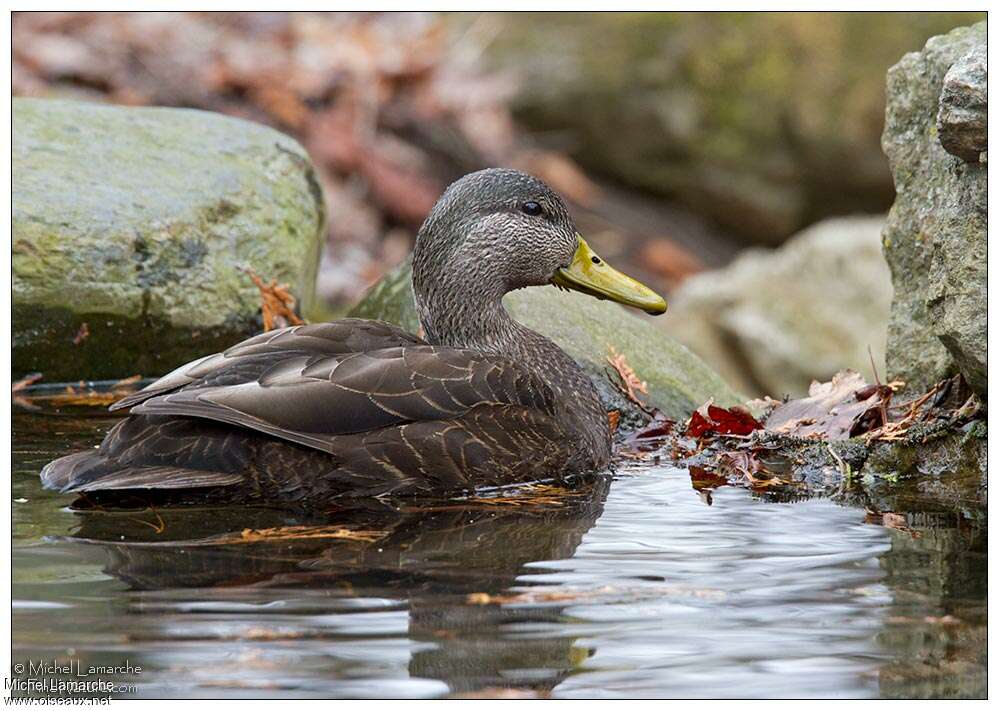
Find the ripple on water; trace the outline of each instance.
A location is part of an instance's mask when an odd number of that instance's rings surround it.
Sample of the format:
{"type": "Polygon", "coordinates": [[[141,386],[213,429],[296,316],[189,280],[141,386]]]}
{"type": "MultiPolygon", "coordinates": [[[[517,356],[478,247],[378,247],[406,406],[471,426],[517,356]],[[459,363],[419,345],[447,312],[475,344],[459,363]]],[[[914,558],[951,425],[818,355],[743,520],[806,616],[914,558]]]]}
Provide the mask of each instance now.
{"type": "Polygon", "coordinates": [[[922,529],[920,535],[864,524],[864,512],[821,500],[776,505],[729,486],[715,491],[710,507],[692,489],[686,472],[667,467],[625,471],[612,482],[599,481],[561,508],[446,506],[432,511],[339,513],[322,525],[349,523],[384,533],[375,543],[317,538],[222,546],[202,543],[210,537],[252,528],[317,525],[313,518],[269,511],[162,512],[165,531],[159,535],[138,517],[80,515],[64,509],[70,499],[40,490],[36,472],[48,458],[93,444],[110,422],[104,418],[53,427],[38,417],[15,419],[13,497],[28,499],[14,508],[13,623],[15,660],[74,655],[91,663],[142,665],[139,696],[239,696],[436,697],[502,687],[561,697],[836,697],[985,695],[986,570],[984,534],[964,528],[922,529]]]}

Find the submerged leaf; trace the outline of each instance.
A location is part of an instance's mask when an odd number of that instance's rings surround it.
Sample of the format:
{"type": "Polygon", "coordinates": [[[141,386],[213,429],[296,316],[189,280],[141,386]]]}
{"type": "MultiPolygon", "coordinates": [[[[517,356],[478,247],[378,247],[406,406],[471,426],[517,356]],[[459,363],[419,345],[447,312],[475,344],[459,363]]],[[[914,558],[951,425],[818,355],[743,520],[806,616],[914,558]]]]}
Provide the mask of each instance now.
{"type": "Polygon", "coordinates": [[[699,466],[690,466],[688,470],[690,475],[692,485],[695,490],[700,491],[707,489],[712,489],[729,484],[727,477],[707,470],[699,466]]]}

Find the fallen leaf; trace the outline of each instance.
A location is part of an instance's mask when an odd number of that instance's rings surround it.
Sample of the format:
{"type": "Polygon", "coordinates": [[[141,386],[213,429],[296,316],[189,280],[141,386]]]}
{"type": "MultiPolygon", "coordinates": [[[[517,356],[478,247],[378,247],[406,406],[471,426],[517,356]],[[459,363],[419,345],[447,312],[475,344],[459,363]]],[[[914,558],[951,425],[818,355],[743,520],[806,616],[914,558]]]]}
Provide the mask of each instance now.
{"type": "Polygon", "coordinates": [[[669,435],[675,428],[676,422],[666,416],[660,411],[656,410],[651,422],[642,429],[632,435],[632,439],[649,439],[663,437],[669,435]]]}
{"type": "Polygon", "coordinates": [[[713,422],[713,429],[720,434],[731,434],[746,435],[758,429],[762,429],[762,425],[746,410],[738,406],[727,409],[708,404],[708,415],[713,422]]]}
{"type": "Polygon", "coordinates": [[[619,379],[618,388],[627,398],[641,409],[649,414],[653,413],[639,397],[639,393],[648,395],[647,383],[639,379],[632,367],[628,364],[625,355],[618,352],[612,345],[608,347],[610,355],[607,356],[607,361],[614,369],[619,379]]]}
{"type": "Polygon", "coordinates": [[[705,410],[704,414],[699,410],[693,412],[686,428],[685,435],[697,439],[701,438],[708,434],[723,434],[746,435],[763,427],[746,409],[739,406],[728,408],[717,407],[710,401],[701,408],[705,410]]]}
{"type": "Polygon", "coordinates": [[[783,479],[768,468],[760,456],[765,450],[757,448],[718,452],[717,459],[719,469],[724,473],[738,476],[753,489],[766,489],[774,487],[787,487],[796,485],[795,481],[783,479]]]}
{"type": "Polygon", "coordinates": [[[275,279],[266,284],[251,268],[247,267],[243,270],[248,274],[261,293],[261,308],[264,331],[270,331],[277,327],[283,327],[287,325],[300,325],[305,322],[293,311],[297,300],[289,293],[287,284],[278,285],[275,279]]]}
{"type": "Polygon", "coordinates": [[[729,484],[727,477],[715,473],[707,470],[699,466],[690,466],[688,470],[693,488],[698,491],[708,489],[712,489],[729,484]]]}
{"type": "Polygon", "coordinates": [[[880,413],[885,391],[877,386],[866,398],[858,399],[858,392],[865,393],[869,386],[857,372],[847,370],[836,374],[831,381],[824,383],[813,382],[809,389],[809,396],[778,405],[767,418],[765,425],[767,430],[804,438],[816,435],[823,439],[834,440],[847,439],[874,428],[877,424],[870,422],[870,416],[876,416],[880,413]]]}

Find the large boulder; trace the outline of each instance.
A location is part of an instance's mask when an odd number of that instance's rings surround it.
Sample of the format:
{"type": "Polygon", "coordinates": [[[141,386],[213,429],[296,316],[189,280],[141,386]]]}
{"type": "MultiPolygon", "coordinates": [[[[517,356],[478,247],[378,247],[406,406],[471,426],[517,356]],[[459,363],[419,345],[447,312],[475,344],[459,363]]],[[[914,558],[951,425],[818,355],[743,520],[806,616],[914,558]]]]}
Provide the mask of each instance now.
{"type": "MultiPolygon", "coordinates": [[[[719,376],[686,348],[653,327],[649,320],[624,310],[621,306],[572,292],[567,293],[548,286],[515,291],[505,297],[504,304],[515,319],[549,337],[581,364],[590,375],[608,408],[621,410],[627,418],[636,414],[634,406],[625,400],[612,382],[608,357],[613,349],[624,356],[639,378],[647,383],[646,403],[661,409],[670,418],[681,419],[712,397],[719,405],[730,406],[743,400],[719,376]]],[[[384,320],[400,325],[415,334],[419,328],[411,287],[411,266],[408,260],[383,278],[351,312],[351,316],[384,320]]]]}
{"type": "Polygon", "coordinates": [[[889,271],[881,252],[880,234],[884,217],[833,218],[806,229],[777,250],[749,249],[723,269],[699,274],[687,280],[671,297],[672,317],[663,323],[665,330],[698,354],[739,390],[753,395],[804,396],[813,380],[824,382],[843,368],[857,370],[873,383],[872,356],[882,377],[886,330],[892,294],[889,271]]]}
{"type": "Polygon", "coordinates": [[[986,147],[985,129],[986,75],[982,58],[986,45],[986,25],[982,23],[930,39],[922,51],[905,55],[888,73],[886,120],[882,144],[891,164],[897,195],[883,233],[884,254],[890,266],[895,293],[888,332],[887,357],[889,374],[920,390],[960,370],[977,393],[987,395],[987,165],[980,160],[986,147]]]}
{"type": "Polygon", "coordinates": [[[160,374],[193,357],[219,349],[260,330],[260,294],[243,269],[249,267],[263,277],[289,284],[292,294],[305,306],[312,297],[325,214],[322,194],[305,151],[291,138],[259,125],[206,112],[163,108],[125,108],[64,101],[13,99],[13,374],[40,371],[47,380],[72,380],[160,374]]]}
{"type": "Polygon", "coordinates": [[[545,15],[511,14],[493,18],[493,37],[487,55],[497,66],[517,73],[520,79],[514,105],[518,118],[595,172],[653,193],[675,197],[747,240],[775,245],[809,223],[830,215],[885,211],[893,200],[889,171],[878,144],[884,107],[883,72],[905,52],[917,49],[931,36],[983,18],[981,13],[570,13],[545,15]]]}

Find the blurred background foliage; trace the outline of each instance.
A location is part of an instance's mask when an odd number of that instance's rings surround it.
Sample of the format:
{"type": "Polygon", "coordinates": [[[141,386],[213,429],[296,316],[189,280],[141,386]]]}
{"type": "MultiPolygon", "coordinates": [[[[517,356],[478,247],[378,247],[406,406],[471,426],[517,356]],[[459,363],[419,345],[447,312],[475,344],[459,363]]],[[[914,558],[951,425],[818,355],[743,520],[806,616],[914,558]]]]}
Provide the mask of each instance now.
{"type": "MultiPolygon", "coordinates": [[[[894,196],[888,166],[879,144],[884,118],[885,73],[904,53],[919,50],[930,36],[983,19],[985,13],[388,13],[15,13],[13,23],[13,94],[70,98],[130,105],[178,106],[216,111],[272,125],[300,140],[315,163],[328,202],[329,234],[317,285],[320,308],[313,318],[343,313],[368,287],[409,252],[417,227],[445,185],[465,172],[494,164],[517,167],[539,175],[568,198],[582,230],[606,258],[669,293],[698,272],[723,267],[748,246],[778,246],[796,232],[828,216],[885,212],[894,196]]],[[[884,334],[862,332],[850,349],[861,354],[872,341],[879,360],[884,334]]],[[[877,329],[887,314],[888,285],[876,314],[851,330],[877,329]]],[[[763,376],[738,383],[746,390],[762,390],[763,376]]],[[[814,352],[801,348],[800,360],[814,361],[814,352]]],[[[816,374],[804,367],[800,383],[816,374]]]]}

